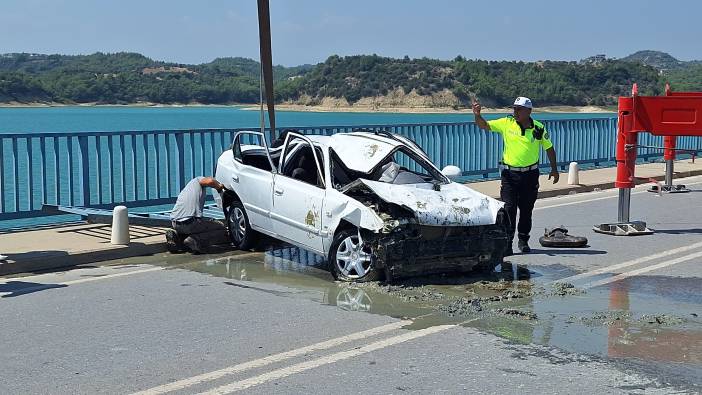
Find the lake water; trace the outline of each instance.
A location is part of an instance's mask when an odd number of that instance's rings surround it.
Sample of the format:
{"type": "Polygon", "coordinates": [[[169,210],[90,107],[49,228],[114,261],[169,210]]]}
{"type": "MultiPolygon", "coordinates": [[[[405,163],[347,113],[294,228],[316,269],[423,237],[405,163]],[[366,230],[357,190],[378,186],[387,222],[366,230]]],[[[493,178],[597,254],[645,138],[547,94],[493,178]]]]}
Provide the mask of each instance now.
{"type": "MultiPolygon", "coordinates": [[[[98,107],[51,107],[29,108],[0,108],[0,133],[100,131],[157,130],[211,128],[258,128],[260,124],[260,113],[240,107],[207,106],[203,107],[116,107],[100,106],[98,107]]],[[[276,111],[276,123],[278,127],[324,126],[341,125],[363,125],[447,122],[465,122],[473,120],[473,114],[429,114],[316,112],[276,111]]],[[[536,113],[534,119],[581,119],[611,117],[616,113],[536,113]]],[[[506,115],[507,114],[485,114],[485,118],[490,119],[506,115]]]]}
{"type": "MultiPolygon", "coordinates": [[[[0,108],[0,136],[5,152],[10,152],[10,140],[1,138],[2,134],[11,133],[154,130],[234,128],[250,128],[255,129],[259,128],[260,112],[239,107],[210,106],[198,107],[121,107],[117,106],[77,107],[0,108]]],[[[51,202],[58,199],[59,191],[62,198],[61,204],[70,204],[64,198],[71,193],[81,196],[80,191],[69,192],[67,183],[58,183],[56,179],[66,179],[68,167],[58,165],[58,174],[54,174],[52,166],[60,160],[65,163],[66,147],[62,146],[57,153],[48,152],[47,159],[50,166],[43,171],[38,163],[32,165],[35,176],[32,185],[33,196],[29,196],[25,188],[19,188],[17,203],[14,189],[10,184],[16,174],[27,175],[29,163],[26,156],[21,155],[16,167],[12,162],[12,158],[0,156],[1,182],[5,184],[0,195],[0,204],[4,207],[13,207],[18,204],[23,211],[31,205],[39,208],[44,200],[51,202]],[[48,185],[46,196],[42,196],[42,184],[48,185]]],[[[277,127],[291,127],[406,124],[450,122],[473,122],[473,114],[433,114],[312,112],[277,111],[277,127]]],[[[44,223],[75,220],[76,216],[60,216],[47,218],[37,218],[9,221],[0,221],[0,230],[17,227],[34,226],[44,223]]],[[[534,118],[543,120],[558,119],[584,119],[614,117],[615,113],[599,114],[565,113],[534,114],[534,118]]],[[[99,183],[102,193],[109,194],[109,183],[99,183]]],[[[91,184],[97,183],[97,175],[94,168],[90,176],[91,184]]],[[[176,182],[166,177],[160,177],[159,184],[176,182]]],[[[90,197],[93,202],[99,200],[96,187],[90,197]]],[[[500,117],[508,114],[485,114],[488,119],[500,117]]],[[[26,142],[20,140],[18,148],[25,149],[26,142]]],[[[39,157],[38,144],[34,145],[35,156],[39,157]]],[[[79,178],[78,169],[73,169],[75,179],[79,178]]],[[[155,173],[152,160],[148,171],[155,173]]],[[[150,181],[149,190],[155,188],[156,183],[150,181]]],[[[105,175],[104,163],[99,165],[105,175]]],[[[81,185],[75,184],[74,189],[81,185]]]]}

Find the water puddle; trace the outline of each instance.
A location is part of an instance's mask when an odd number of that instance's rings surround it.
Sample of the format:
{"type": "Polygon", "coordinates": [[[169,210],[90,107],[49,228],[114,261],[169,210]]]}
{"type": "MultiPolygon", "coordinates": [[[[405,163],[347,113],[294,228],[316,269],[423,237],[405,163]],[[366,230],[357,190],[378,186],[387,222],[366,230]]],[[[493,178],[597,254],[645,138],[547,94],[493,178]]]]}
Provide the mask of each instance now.
{"type": "Polygon", "coordinates": [[[203,260],[193,261],[191,256],[170,256],[167,265],[229,279],[226,284],[238,287],[257,288],[283,297],[300,296],[346,310],[413,319],[416,329],[442,324],[457,323],[491,333],[516,343],[545,345],[569,351],[629,362],[653,364],[662,369],[670,368],[672,374],[683,374],[691,382],[702,376],[702,285],[700,281],[650,276],[632,278],[600,287],[584,290],[569,284],[558,283],[557,279],[575,275],[571,270],[557,265],[525,267],[511,266],[487,275],[461,276],[451,275],[409,279],[393,284],[374,283],[354,284],[335,282],[327,270],[322,257],[291,246],[271,246],[266,252],[237,255],[225,254],[203,256],[203,260]]]}

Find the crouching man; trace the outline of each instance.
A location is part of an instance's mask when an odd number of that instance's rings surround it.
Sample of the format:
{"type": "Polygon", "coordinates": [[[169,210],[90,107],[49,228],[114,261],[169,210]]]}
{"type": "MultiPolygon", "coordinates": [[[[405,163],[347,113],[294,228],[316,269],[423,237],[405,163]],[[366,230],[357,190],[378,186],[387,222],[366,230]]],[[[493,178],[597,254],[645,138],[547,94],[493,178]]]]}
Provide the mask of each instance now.
{"type": "Polygon", "coordinates": [[[189,182],[180,193],[170,216],[173,228],[166,231],[167,249],[173,253],[182,252],[188,250],[194,253],[200,253],[210,245],[229,243],[227,228],[221,221],[211,218],[203,218],[204,204],[207,192],[206,187],[214,188],[219,193],[223,192],[224,186],[212,177],[196,177],[189,182]]]}

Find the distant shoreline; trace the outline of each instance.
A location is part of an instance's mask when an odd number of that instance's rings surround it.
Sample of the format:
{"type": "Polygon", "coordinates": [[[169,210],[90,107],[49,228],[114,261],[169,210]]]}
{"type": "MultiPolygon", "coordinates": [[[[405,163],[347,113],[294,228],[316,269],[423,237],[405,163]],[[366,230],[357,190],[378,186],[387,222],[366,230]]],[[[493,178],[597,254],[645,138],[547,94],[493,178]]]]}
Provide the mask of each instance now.
{"type": "MultiPolygon", "coordinates": [[[[309,112],[346,112],[369,113],[425,113],[429,114],[433,113],[444,114],[472,114],[472,110],[468,108],[455,109],[450,107],[380,107],[358,106],[311,106],[287,104],[276,105],[276,109],[282,111],[309,112]]],[[[616,107],[584,106],[547,106],[534,108],[534,113],[609,113],[617,111],[616,107]]],[[[499,108],[493,108],[483,107],[482,111],[485,113],[512,113],[511,107],[499,108]]],[[[251,106],[243,108],[246,110],[256,110],[259,108],[251,106]]]]}
{"type": "MultiPolygon", "coordinates": [[[[289,104],[277,104],[275,110],[294,112],[332,112],[365,113],[398,113],[421,114],[473,114],[470,108],[457,109],[449,107],[381,107],[359,106],[313,106],[289,104]]],[[[0,108],[39,108],[62,107],[81,107],[160,108],[209,107],[235,107],[251,111],[259,111],[259,105],[245,104],[203,104],[199,103],[179,104],[138,103],[122,104],[108,104],[86,103],[67,104],[63,103],[27,103],[11,102],[9,103],[0,103],[0,108]]],[[[534,113],[607,113],[616,112],[616,107],[588,106],[547,106],[534,108],[534,113]]],[[[510,107],[500,108],[493,108],[483,107],[483,113],[508,113],[512,111],[510,107]]]]}
{"type": "Polygon", "coordinates": [[[145,102],[125,104],[109,104],[87,103],[76,103],[70,104],[54,102],[37,102],[31,103],[9,102],[0,103],[0,108],[40,108],[63,107],[113,107],[158,108],[169,108],[192,107],[251,107],[251,104],[242,104],[238,103],[232,104],[203,104],[199,103],[179,104],[166,104],[145,102]]]}

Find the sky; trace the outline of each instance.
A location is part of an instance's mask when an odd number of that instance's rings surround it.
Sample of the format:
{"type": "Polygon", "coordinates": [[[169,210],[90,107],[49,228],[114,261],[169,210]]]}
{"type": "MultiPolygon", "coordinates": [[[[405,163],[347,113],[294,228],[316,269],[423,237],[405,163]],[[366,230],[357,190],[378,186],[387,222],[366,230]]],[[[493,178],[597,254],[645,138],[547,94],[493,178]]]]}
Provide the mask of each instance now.
{"type": "MultiPolygon", "coordinates": [[[[702,35],[702,1],[696,0],[584,0],[479,1],[473,0],[270,0],[273,63],[288,66],[320,63],[332,55],[374,54],[391,57],[452,59],[459,55],[469,59],[534,61],[539,60],[578,60],[598,53],[619,59],[639,50],[649,49],[667,52],[680,60],[701,60],[699,40],[702,35]]],[[[0,0],[0,53],[90,54],[96,52],[137,52],[155,60],[191,64],[206,63],[220,57],[237,57],[259,59],[257,7],[254,0],[0,0]]]]}

